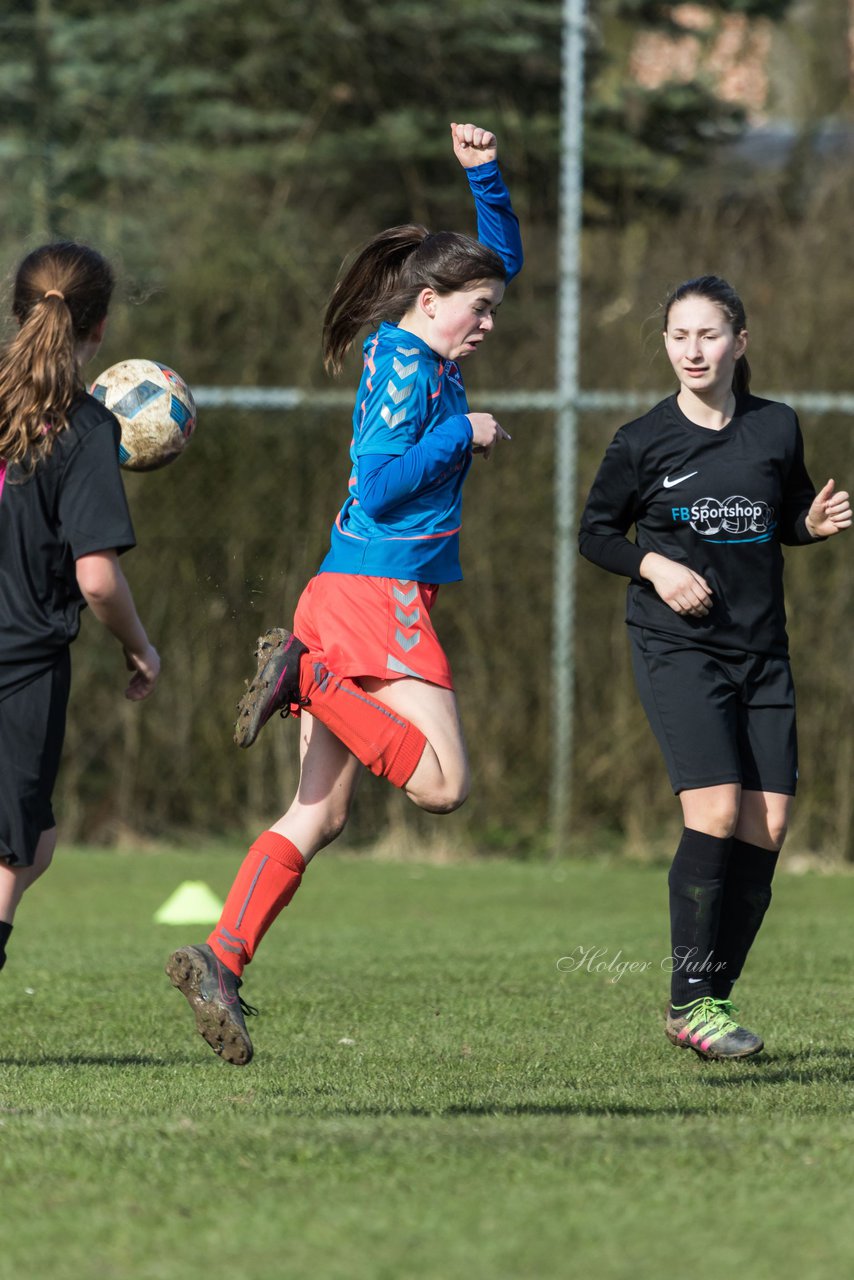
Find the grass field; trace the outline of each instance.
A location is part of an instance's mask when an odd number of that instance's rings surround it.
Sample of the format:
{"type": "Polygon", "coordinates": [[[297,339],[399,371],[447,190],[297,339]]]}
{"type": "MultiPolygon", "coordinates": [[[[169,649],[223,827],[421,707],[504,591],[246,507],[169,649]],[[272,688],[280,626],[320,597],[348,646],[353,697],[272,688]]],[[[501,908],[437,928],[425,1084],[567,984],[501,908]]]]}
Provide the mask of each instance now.
{"type": "Polygon", "coordinates": [[[152,924],[153,912],[181,881],[202,879],[223,895],[241,852],[221,849],[207,854],[66,852],[21,908],[1,986],[0,1159],[3,1228],[0,1276],[44,1280],[183,1280],[201,1276],[349,1280],[432,1280],[577,1277],[636,1280],[702,1272],[813,1280],[854,1272],[851,941],[854,876],[780,876],[771,916],[740,993],[743,1019],[766,1035],[767,1053],[743,1064],[708,1064],[667,1044],[659,1023],[666,991],[664,871],[602,863],[416,865],[329,856],[317,860],[292,908],[269,934],[250,971],[245,994],[263,1013],[251,1023],[257,1058],[247,1069],[228,1068],[194,1034],[188,1008],[161,972],[169,951],[207,931],[152,924]],[[618,980],[595,964],[634,964],[618,980]],[[588,947],[604,954],[561,973],[588,947]]]}

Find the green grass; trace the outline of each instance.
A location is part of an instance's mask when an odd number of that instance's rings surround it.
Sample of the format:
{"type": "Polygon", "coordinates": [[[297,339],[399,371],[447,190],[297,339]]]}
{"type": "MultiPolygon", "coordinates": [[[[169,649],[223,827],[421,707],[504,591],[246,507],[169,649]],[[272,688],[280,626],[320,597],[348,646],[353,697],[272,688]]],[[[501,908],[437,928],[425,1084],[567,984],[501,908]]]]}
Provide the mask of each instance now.
{"type": "Polygon", "coordinates": [[[207,932],[152,924],[153,912],[182,879],[203,879],[223,895],[241,853],[65,853],[22,906],[0,987],[0,1167],[3,1225],[0,1276],[63,1280],[187,1280],[204,1275],[323,1280],[501,1280],[518,1277],[647,1280],[696,1270],[816,1280],[854,1271],[851,1201],[854,1141],[850,942],[854,877],[780,875],[772,912],[741,992],[744,1021],[765,1034],[769,1048],[760,1060],[710,1065],[666,1044],[659,1017],[666,992],[665,876],[661,869],[588,863],[558,867],[504,862],[437,867],[328,856],[317,860],[294,904],[268,935],[248,975],[246,994],[263,1012],[251,1025],[257,1058],[242,1071],[222,1064],[193,1032],[189,1010],[161,972],[168,951],[207,932]],[[607,973],[558,971],[557,961],[581,946],[648,967],[613,982],[607,973]]]}

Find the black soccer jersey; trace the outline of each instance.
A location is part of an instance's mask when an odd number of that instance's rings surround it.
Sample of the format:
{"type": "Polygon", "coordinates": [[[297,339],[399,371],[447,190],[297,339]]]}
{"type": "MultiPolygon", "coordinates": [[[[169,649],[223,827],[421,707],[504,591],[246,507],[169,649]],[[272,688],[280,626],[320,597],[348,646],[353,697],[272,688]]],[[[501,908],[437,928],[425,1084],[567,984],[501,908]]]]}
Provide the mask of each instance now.
{"type": "Polygon", "coordinates": [[[75,560],[87,554],[114,549],[120,553],[136,544],[118,463],[119,427],[115,417],[93,397],[82,393],[71,407],[68,428],[58,433],[51,454],[31,469],[0,464],[0,699],[48,669],[79,631],[79,615],[84,602],[76,581],[75,560]]]}
{"type": "Polygon", "coordinates": [[[732,420],[718,432],[699,426],[685,417],[674,394],[617,432],[603,459],[583,512],[579,547],[584,556],[609,571],[628,575],[627,623],[725,649],[781,655],[788,653],[783,592],[783,544],[811,543],[804,521],[815,494],[803,461],[803,443],[796,415],[788,406],[750,396],[740,397],[732,420]],[[677,614],[659,597],[650,583],[639,578],[639,563],[651,551],[690,567],[706,579],[713,594],[710,613],[702,618],[677,614]],[[632,525],[637,529],[635,543],[626,536],[632,525]]]}

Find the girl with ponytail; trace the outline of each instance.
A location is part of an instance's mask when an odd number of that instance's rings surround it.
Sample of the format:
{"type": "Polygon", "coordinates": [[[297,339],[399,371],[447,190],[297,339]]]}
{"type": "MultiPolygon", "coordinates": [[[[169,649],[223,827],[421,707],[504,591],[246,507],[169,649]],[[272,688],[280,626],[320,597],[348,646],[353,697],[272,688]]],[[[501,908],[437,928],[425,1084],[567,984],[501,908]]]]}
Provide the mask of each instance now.
{"type": "Polygon", "coordinates": [[[470,123],[451,125],[453,149],[469,180],[477,213],[478,238],[406,224],[380,232],[359,252],[332,292],[323,327],[323,353],[328,370],[337,373],[357,336],[370,326],[353,419],[348,494],[333,524],[330,551],[297,603],[293,633],[277,627],[259,640],[257,673],[240,704],[235,739],[247,748],[275,711],[302,713],[300,736],[301,770],[298,792],[286,814],[256,840],[238,873],[219,924],[204,944],[182,948],[169,959],[166,972],[192,1005],[198,1031],[226,1061],[243,1066],[253,1054],[238,994],[242,972],[269,925],[295,893],[308,861],[341,832],[365,768],[397,785],[419,808],[448,814],[464,803],[470,776],[449,664],[429,617],[439,586],[461,578],[459,559],[462,487],[475,453],[486,459],[508,436],[490,413],[469,411],[459,367],[490,334],[507,284],[522,264],[518,225],[498,168],[495,135],[470,123]]]}
{"type": "Polygon", "coordinates": [[[731,995],[771,899],[771,883],[798,779],[795,708],[785,623],[782,545],[809,545],[834,536],[852,525],[850,498],[829,480],[817,495],[805,467],[800,427],[792,408],[751,395],[745,311],[737,292],[722,278],[706,274],[675,288],[664,306],[664,344],[680,389],[616,434],[599,469],[581,520],[580,549],[596,565],[629,577],[627,616],[638,692],[681,803],[684,828],[669,875],[671,989],[664,1029],[670,1042],[712,1059],[739,1059],[761,1051],[763,1038],[736,1023],[731,995]]]}
{"type": "Polygon", "coordinates": [[[85,603],[121,643],[131,676],[125,695],[136,701],[149,695],[157,679],[160,661],[139,620],[127,582],[118,564],[118,555],[135,544],[118,464],[119,425],[111,412],[85,392],[81,368],[98,350],[104,333],[113,284],[111,267],[99,253],[84,245],[62,242],[36,248],[19,264],[11,308],[18,328],[0,352],[0,965],[2,969],[16,908],[23,893],[49,866],[57,839],[51,801],[63,742],[70,677],[69,647],[79,631],[79,614],[85,603]]]}

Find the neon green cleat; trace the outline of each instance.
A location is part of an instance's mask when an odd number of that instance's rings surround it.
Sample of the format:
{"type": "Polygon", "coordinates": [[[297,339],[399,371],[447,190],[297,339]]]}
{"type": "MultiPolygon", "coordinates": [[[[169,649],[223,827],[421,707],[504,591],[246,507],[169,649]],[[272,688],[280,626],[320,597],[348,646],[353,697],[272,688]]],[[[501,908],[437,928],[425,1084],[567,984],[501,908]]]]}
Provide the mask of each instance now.
{"type": "Polygon", "coordinates": [[[737,1024],[731,1015],[737,1011],[731,1000],[706,997],[682,1009],[674,1010],[669,1003],[666,1011],[665,1032],[669,1040],[678,1047],[691,1048],[700,1056],[714,1060],[740,1059],[754,1055],[763,1049],[764,1043],[761,1037],[737,1024]]]}

